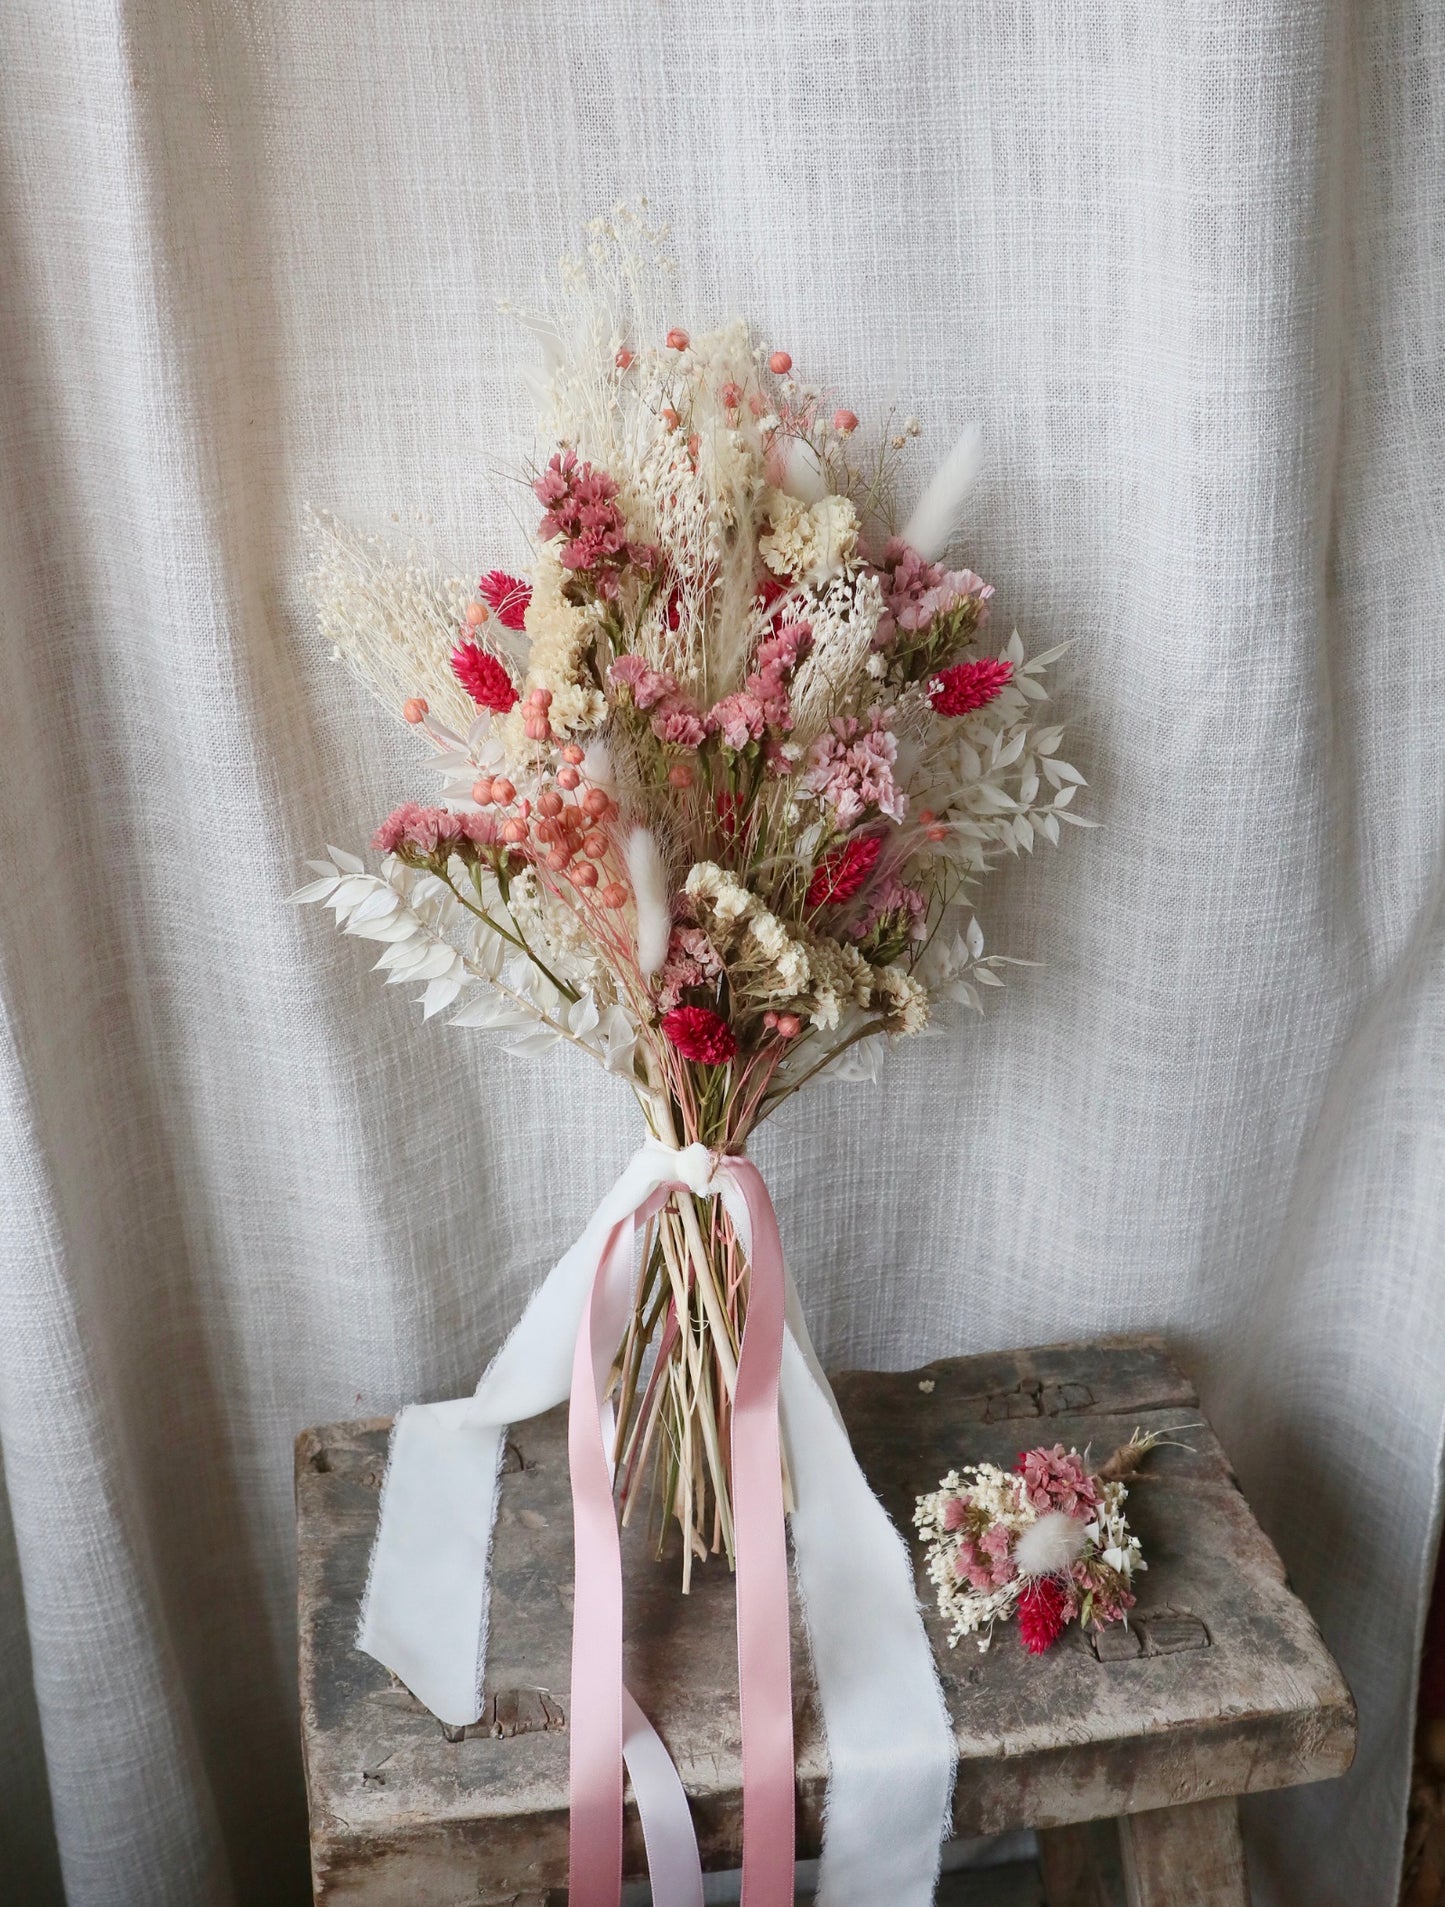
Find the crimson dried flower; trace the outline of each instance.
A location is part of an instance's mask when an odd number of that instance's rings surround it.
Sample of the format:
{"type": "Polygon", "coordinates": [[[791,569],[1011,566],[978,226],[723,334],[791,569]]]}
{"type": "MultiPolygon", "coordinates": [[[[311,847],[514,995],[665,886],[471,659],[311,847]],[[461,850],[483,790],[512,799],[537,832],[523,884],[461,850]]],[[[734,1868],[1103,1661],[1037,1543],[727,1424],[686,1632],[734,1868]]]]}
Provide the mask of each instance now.
{"type": "Polygon", "coordinates": [[[1063,1630],[1067,1617],[1067,1599],[1063,1586],[1051,1576],[1032,1581],[1022,1592],[1017,1605],[1020,1640],[1029,1652],[1039,1654],[1046,1652],[1063,1630]]]}
{"type": "Polygon", "coordinates": [[[814,873],[807,891],[805,903],[809,909],[847,902],[857,895],[878,861],[882,846],[881,837],[874,835],[850,839],[826,854],[814,873]]]}
{"type": "Polygon", "coordinates": [[[480,578],[478,586],[480,594],[504,626],[513,630],[521,630],[525,624],[525,615],[530,602],[532,591],[529,582],[499,570],[494,570],[480,578]]]}
{"type": "Polygon", "coordinates": [[[930,701],[937,712],[946,716],[960,716],[980,709],[996,699],[1013,677],[1013,665],[1003,658],[982,658],[955,665],[939,674],[930,693],[930,701]]]}
{"type": "Polygon", "coordinates": [[[685,1059],[709,1066],[723,1065],[731,1061],[737,1051],[736,1037],[725,1021],[710,1009],[698,1006],[678,1006],[665,1015],[661,1023],[664,1036],[685,1059]]]}
{"type": "Polygon", "coordinates": [[[518,702],[518,691],[504,665],[479,645],[471,642],[461,642],[451,653],[451,667],[459,682],[478,706],[499,713],[509,712],[518,702]]]}

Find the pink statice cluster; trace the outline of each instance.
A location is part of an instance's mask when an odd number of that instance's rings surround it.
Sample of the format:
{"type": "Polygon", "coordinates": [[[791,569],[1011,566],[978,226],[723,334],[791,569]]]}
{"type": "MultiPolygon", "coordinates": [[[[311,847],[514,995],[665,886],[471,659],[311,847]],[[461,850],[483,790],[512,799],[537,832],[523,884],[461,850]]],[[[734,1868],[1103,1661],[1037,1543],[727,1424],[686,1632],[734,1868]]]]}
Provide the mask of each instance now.
{"type": "Polygon", "coordinates": [[[544,541],[562,540],[558,558],[564,568],[585,579],[600,599],[616,597],[622,573],[629,567],[651,572],[659,557],[655,546],[629,542],[625,517],[618,501],[618,484],[609,474],[579,460],[571,449],[554,454],[542,476],[533,485],[534,494],[545,507],[538,534],[544,541]]]}
{"type": "Polygon", "coordinates": [[[854,940],[864,941],[882,924],[907,940],[922,941],[927,935],[928,900],[923,893],[888,874],[880,880],[869,895],[866,907],[850,930],[854,940]]]}
{"type": "Polygon", "coordinates": [[[396,809],[377,827],[371,844],[377,851],[415,860],[429,859],[442,850],[452,852],[495,847],[501,839],[501,823],[495,815],[480,811],[459,813],[446,808],[409,802],[396,809]]]}
{"type": "Polygon", "coordinates": [[[681,690],[671,672],[652,668],[640,655],[626,654],[613,661],[608,670],[609,686],[627,689],[635,706],[640,712],[649,713],[654,734],[666,745],[687,749],[699,748],[708,733],[704,718],[693,701],[681,690]]]}
{"type": "Polygon", "coordinates": [[[1004,1524],[993,1524],[978,1535],[961,1534],[955,1556],[954,1566],[957,1576],[978,1591],[985,1594],[1011,1583],[1019,1573],[1012,1557],[1012,1536],[1004,1524]]]}
{"type": "Polygon", "coordinates": [[[1023,1480],[1023,1492],[1030,1506],[1040,1514],[1050,1510],[1058,1510],[1072,1517],[1089,1517],[1097,1507],[1100,1499],[1098,1481],[1086,1471],[1082,1459],[1076,1451],[1066,1450],[1060,1442],[1051,1449],[1040,1447],[1019,1454],[1017,1469],[1023,1480]]]}
{"type": "Polygon", "coordinates": [[[892,645],[900,630],[915,634],[928,628],[936,619],[971,601],[976,607],[975,627],[986,619],[988,602],[995,589],[969,569],[950,571],[930,562],[903,540],[894,536],[885,546],[879,574],[884,588],[884,611],[874,638],[875,647],[883,649],[892,645]]]}
{"type": "Polygon", "coordinates": [[[714,987],[723,972],[722,963],[707,934],[699,928],[683,925],[674,927],[669,942],[667,954],[659,977],[658,998],[659,1011],[668,1012],[681,1003],[684,993],[689,989],[714,987]]]}
{"type": "Polygon", "coordinates": [[[792,726],[788,683],[797,664],[811,644],[811,627],[804,622],[787,626],[759,646],[754,667],[745,678],[742,688],[716,702],[704,718],[707,732],[718,734],[727,747],[736,752],[764,739],[769,732],[786,733],[792,726]]]}
{"type": "Polygon", "coordinates": [[[897,739],[890,725],[891,711],[875,706],[862,718],[850,715],[837,716],[810,750],[803,785],[833,806],[838,827],[847,830],[872,810],[901,823],[907,810],[907,794],[895,783],[894,770],[897,759],[897,739]]]}

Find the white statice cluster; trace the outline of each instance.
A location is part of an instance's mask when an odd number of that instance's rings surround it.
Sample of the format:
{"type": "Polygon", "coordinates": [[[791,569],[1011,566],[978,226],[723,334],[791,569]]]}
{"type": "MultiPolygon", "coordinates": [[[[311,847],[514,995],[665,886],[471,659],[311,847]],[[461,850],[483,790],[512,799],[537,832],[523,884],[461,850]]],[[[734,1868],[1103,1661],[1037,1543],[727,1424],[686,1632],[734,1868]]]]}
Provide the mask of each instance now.
{"type": "Polygon", "coordinates": [[[973,1589],[957,1575],[955,1531],[948,1507],[966,1497],[978,1510],[980,1521],[1004,1530],[1014,1539],[1035,1522],[1037,1515],[1022,1493],[1020,1477],[993,1464],[983,1463],[952,1470],[941,1480],[937,1491],[918,1498],[913,1524],[927,1548],[927,1572],[935,1590],[939,1612],[948,1623],[950,1648],[966,1637],[976,1637],[981,1651],[989,1649],[995,1626],[1013,1615],[1024,1584],[1018,1576],[987,1591],[973,1589]]]}

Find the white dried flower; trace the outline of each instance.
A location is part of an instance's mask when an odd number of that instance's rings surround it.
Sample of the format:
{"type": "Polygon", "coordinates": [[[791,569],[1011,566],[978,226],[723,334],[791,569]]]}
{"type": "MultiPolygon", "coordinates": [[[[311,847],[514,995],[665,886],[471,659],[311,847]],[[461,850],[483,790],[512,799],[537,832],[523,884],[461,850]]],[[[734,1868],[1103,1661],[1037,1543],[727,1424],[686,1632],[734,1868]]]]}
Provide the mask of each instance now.
{"type": "Polygon", "coordinates": [[[829,494],[808,505],[780,490],[768,491],[764,508],[772,526],[770,532],[760,539],[759,550],[767,566],[775,575],[792,578],[819,590],[857,554],[859,520],[852,502],[848,498],[829,494]]]}

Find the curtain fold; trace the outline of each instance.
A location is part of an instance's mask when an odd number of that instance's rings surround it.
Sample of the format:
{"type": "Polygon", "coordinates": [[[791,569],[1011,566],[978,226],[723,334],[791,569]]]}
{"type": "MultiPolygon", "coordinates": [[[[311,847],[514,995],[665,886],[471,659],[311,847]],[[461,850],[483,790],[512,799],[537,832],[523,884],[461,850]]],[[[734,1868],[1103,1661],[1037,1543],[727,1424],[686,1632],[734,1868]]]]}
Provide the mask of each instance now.
{"type": "Polygon", "coordinates": [[[1445,648],[1442,15],[1410,0],[1214,0],[1173,10],[869,0],[373,6],[358,0],[20,0],[0,13],[0,862],[0,1439],[14,1540],[0,1539],[0,1831],[25,1901],[87,1907],[236,1907],[309,1898],[295,1707],[290,1439],[303,1425],[458,1393],[633,1147],[630,1101],[574,1057],[530,1067],[382,992],[359,949],[284,904],[309,852],[363,843],[376,816],[430,784],[410,744],[319,651],[303,596],[308,500],[465,570],[517,561],[527,502],[511,475],[530,454],[525,333],[495,302],[535,303],[589,216],[640,192],[672,221],[682,322],[744,312],[865,418],[920,414],[919,476],[967,417],[984,421],[991,462],[966,551],[1033,648],[1070,638],[1060,699],[1102,828],[993,881],[979,899],[991,947],[1034,960],[982,1022],[900,1053],[880,1088],[832,1087],[794,1104],[758,1144],[823,1356],[884,1365],[1119,1328],[1171,1337],[1357,1694],[1362,1752],[1345,1783],[1252,1802],[1246,1820],[1257,1899],[1287,1907],[1389,1907],[1397,1880],[1418,1633],[1439,1523],[1445,1258],[1445,648]]]}

